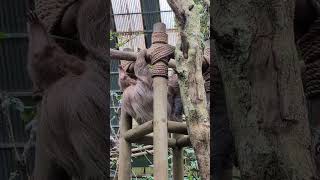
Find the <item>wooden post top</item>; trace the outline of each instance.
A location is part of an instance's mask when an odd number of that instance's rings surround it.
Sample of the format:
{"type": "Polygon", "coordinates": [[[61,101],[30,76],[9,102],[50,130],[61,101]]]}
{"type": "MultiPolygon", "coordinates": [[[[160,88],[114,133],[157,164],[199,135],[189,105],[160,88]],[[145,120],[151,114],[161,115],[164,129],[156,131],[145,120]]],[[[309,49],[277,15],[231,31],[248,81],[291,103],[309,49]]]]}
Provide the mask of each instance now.
{"type": "Polygon", "coordinates": [[[153,26],[153,32],[166,32],[166,25],[164,23],[158,22],[159,23],[155,23],[153,26]]]}

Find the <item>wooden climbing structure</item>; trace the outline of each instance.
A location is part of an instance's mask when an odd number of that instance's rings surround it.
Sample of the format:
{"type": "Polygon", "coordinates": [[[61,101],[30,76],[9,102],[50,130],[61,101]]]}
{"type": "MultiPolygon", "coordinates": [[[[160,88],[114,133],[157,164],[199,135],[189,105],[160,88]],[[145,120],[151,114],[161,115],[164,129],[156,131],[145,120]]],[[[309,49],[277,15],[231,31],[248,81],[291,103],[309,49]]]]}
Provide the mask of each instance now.
{"type": "MultiPolygon", "coordinates": [[[[120,125],[120,134],[119,161],[118,180],[127,180],[131,179],[131,143],[135,143],[149,145],[153,144],[154,156],[154,180],[168,180],[168,149],[169,147],[173,148],[173,180],[184,180],[183,159],[183,147],[191,145],[187,130],[187,125],[182,122],[168,121],[167,114],[168,75],[168,67],[170,58],[174,56],[174,47],[168,44],[168,36],[166,33],[166,26],[162,23],[156,23],[153,28],[152,41],[152,46],[147,51],[147,57],[150,59],[153,66],[152,70],[153,78],[154,102],[153,100],[154,115],[153,119],[132,129],[132,118],[125,111],[121,110],[120,125]],[[153,136],[148,134],[153,133],[153,136]],[[170,138],[170,132],[172,135],[170,138]]],[[[125,52],[126,59],[131,60],[135,60],[135,55],[129,52],[125,52]]],[[[123,58],[123,54],[118,54],[115,50],[113,57],[123,58]]]]}

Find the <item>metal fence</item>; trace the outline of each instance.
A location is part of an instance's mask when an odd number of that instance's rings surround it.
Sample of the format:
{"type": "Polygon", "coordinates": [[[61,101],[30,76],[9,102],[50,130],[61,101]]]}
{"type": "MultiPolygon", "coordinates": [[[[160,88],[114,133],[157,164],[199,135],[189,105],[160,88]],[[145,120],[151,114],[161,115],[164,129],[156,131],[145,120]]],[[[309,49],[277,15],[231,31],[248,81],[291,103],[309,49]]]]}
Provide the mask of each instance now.
{"type": "MultiPolygon", "coordinates": [[[[27,1],[15,0],[3,0],[0,4],[0,32],[5,35],[0,40],[0,90],[8,92],[10,95],[15,96],[28,101],[27,95],[30,95],[31,83],[30,79],[28,77],[26,67],[27,57],[26,13],[27,1]]],[[[3,180],[22,180],[26,179],[25,174],[17,174],[19,167],[17,163],[17,157],[13,147],[17,148],[18,153],[22,152],[24,143],[27,138],[24,128],[25,124],[21,117],[21,113],[17,110],[11,107],[10,111],[9,118],[0,113],[0,179],[3,180]]]]}

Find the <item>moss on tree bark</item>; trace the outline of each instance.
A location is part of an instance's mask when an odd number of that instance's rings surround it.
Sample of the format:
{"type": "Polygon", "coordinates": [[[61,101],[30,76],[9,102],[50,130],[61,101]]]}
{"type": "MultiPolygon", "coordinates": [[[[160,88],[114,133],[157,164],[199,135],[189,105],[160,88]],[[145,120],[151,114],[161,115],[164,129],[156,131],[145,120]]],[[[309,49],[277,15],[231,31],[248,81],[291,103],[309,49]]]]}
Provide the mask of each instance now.
{"type": "Polygon", "coordinates": [[[206,105],[206,95],[204,85],[204,80],[202,74],[203,49],[201,46],[202,39],[200,29],[201,31],[201,18],[200,14],[204,12],[200,11],[206,3],[205,2],[196,4],[191,0],[168,0],[169,4],[175,13],[177,19],[179,32],[181,37],[176,47],[176,68],[178,73],[180,90],[189,133],[191,142],[196,154],[197,159],[200,171],[201,178],[204,180],[210,179],[210,139],[209,134],[210,132],[209,117],[206,105]]]}

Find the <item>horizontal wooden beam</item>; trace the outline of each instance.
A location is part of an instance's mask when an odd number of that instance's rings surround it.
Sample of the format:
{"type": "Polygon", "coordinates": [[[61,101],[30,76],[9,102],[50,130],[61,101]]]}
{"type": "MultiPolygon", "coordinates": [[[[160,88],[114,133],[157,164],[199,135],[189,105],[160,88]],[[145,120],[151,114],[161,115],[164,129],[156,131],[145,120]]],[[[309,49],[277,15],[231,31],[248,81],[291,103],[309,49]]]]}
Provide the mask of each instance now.
{"type": "Polygon", "coordinates": [[[112,49],[110,49],[110,55],[111,59],[124,60],[131,61],[135,61],[137,57],[137,54],[133,52],[127,51],[123,51],[112,49]]]}
{"type": "MultiPolygon", "coordinates": [[[[153,145],[153,136],[148,135],[146,136],[145,136],[133,141],[131,141],[131,143],[135,143],[147,145],[153,145]]],[[[168,146],[171,147],[175,147],[176,145],[176,139],[170,138],[168,138],[168,146]]]]}
{"type": "Polygon", "coordinates": [[[124,136],[125,139],[130,142],[133,141],[134,141],[152,132],[153,130],[153,121],[149,121],[147,122],[127,131],[124,136]]]}
{"type": "MultiPolygon", "coordinates": [[[[125,51],[118,50],[112,49],[110,49],[110,55],[111,59],[120,60],[132,61],[136,61],[137,55],[135,52],[125,51]]],[[[175,69],[176,67],[176,63],[174,59],[170,59],[169,64],[168,62],[168,67],[171,68],[175,69]]],[[[133,71],[133,65],[132,68],[130,71],[133,71]]]]}
{"type": "Polygon", "coordinates": [[[191,143],[189,135],[185,136],[187,135],[183,136],[182,136],[176,139],[176,146],[181,147],[191,146],[191,143]]]}
{"type": "Polygon", "coordinates": [[[133,147],[132,152],[142,151],[150,149],[154,148],[153,147],[152,145],[148,145],[146,146],[134,148],[133,147]]]}
{"type": "Polygon", "coordinates": [[[188,134],[187,127],[186,123],[182,122],[170,121],[168,121],[168,132],[171,133],[183,134],[187,135],[188,134]]]}
{"type": "Polygon", "coordinates": [[[132,154],[131,158],[132,157],[138,157],[144,155],[153,154],[154,152],[154,150],[147,150],[145,151],[132,154]]]}
{"type": "MultiPolygon", "coordinates": [[[[153,121],[149,121],[147,122],[127,131],[124,136],[125,139],[130,142],[133,141],[134,141],[148,134],[153,132],[153,121]]],[[[187,124],[182,122],[168,121],[168,132],[171,133],[185,134],[186,135],[188,134],[187,129],[187,124]]]]}

